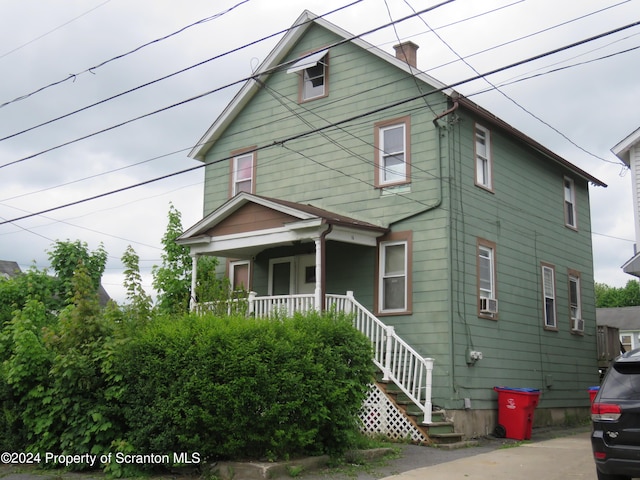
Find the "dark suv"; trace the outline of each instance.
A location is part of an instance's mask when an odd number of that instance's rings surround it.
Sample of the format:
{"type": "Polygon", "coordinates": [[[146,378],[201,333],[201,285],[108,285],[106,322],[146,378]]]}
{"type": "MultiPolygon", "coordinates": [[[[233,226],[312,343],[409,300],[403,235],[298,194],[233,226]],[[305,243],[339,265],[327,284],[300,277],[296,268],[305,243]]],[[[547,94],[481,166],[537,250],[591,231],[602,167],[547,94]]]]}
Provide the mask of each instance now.
{"type": "Polygon", "coordinates": [[[593,402],[591,409],[591,414],[593,429],[591,441],[599,480],[629,480],[635,477],[640,477],[640,348],[622,355],[613,361],[605,376],[600,389],[593,402]]]}

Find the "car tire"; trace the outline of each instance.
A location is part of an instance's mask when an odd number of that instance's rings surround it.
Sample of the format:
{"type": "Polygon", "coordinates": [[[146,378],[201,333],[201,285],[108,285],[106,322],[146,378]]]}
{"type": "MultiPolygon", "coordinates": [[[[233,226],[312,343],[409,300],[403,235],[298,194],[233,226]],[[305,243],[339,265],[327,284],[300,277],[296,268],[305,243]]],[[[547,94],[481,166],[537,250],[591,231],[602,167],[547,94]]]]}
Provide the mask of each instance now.
{"type": "Polygon", "coordinates": [[[598,470],[597,471],[597,476],[598,480],[632,480],[632,477],[627,476],[623,475],[619,475],[609,474],[603,473],[598,470]]]}

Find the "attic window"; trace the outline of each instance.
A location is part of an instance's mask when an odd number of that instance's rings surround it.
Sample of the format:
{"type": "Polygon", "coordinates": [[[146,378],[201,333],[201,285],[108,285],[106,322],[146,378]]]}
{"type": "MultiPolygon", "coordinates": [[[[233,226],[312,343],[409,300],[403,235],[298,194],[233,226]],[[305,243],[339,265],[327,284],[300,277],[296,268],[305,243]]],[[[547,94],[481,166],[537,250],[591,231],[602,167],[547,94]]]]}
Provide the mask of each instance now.
{"type": "Polygon", "coordinates": [[[301,102],[317,98],[327,96],[328,54],[328,49],[320,51],[316,52],[301,59],[292,65],[287,71],[287,73],[300,73],[299,92],[299,99],[301,102]]]}

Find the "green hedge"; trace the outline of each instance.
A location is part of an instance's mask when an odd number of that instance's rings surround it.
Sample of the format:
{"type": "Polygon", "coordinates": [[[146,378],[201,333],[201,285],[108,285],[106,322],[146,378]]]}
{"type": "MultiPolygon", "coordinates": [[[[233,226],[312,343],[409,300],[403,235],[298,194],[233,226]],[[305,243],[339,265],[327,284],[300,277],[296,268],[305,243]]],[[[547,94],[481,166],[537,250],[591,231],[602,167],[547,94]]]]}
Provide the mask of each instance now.
{"type": "MultiPolygon", "coordinates": [[[[356,420],[372,374],[370,342],[352,327],[349,319],[341,315],[316,313],[274,320],[206,316],[158,317],[139,325],[134,335],[127,319],[117,312],[102,312],[94,304],[81,302],[62,311],[56,320],[48,316],[42,302],[29,301],[0,332],[0,451],[45,451],[57,454],[102,454],[119,452],[139,454],[198,453],[203,460],[257,458],[274,459],[307,454],[338,454],[348,448],[357,428],[356,420]]],[[[114,463],[105,467],[114,475],[123,474],[114,463]]]]}
{"type": "Polygon", "coordinates": [[[287,455],[337,453],[348,447],[351,436],[357,428],[356,419],[372,374],[371,349],[369,341],[353,328],[349,320],[341,316],[313,314],[271,321],[242,318],[218,318],[211,316],[190,316],[177,320],[169,318],[157,321],[129,344],[118,362],[123,380],[122,413],[127,429],[128,448],[138,453],[197,452],[204,458],[280,458],[287,455]]]}

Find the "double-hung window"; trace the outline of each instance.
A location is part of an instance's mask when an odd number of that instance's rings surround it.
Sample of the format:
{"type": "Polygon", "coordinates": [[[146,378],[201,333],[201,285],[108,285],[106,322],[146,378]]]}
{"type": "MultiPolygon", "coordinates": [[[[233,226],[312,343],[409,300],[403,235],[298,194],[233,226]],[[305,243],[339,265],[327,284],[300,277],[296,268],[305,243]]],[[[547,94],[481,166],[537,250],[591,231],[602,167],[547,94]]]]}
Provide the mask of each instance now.
{"type": "Polygon", "coordinates": [[[477,124],[475,126],[475,184],[488,190],[493,190],[493,181],[491,143],[491,138],[489,130],[477,124]]]}
{"type": "Polygon", "coordinates": [[[411,294],[410,280],[411,256],[411,233],[400,232],[391,235],[379,243],[378,276],[377,307],[378,313],[405,313],[410,310],[411,294]]]}
{"type": "Polygon", "coordinates": [[[391,186],[410,182],[410,120],[408,116],[403,118],[380,122],[375,124],[374,136],[376,157],[375,160],[375,185],[379,187],[391,186]]]}
{"type": "Polygon", "coordinates": [[[305,56],[291,66],[286,73],[297,73],[300,75],[299,86],[299,101],[303,102],[326,96],[328,95],[328,50],[326,49],[305,56]]]}
{"type": "Polygon", "coordinates": [[[232,158],[231,173],[231,197],[241,192],[255,193],[255,152],[249,152],[245,153],[239,152],[232,158]]]}
{"type": "Polygon", "coordinates": [[[542,264],[541,267],[543,296],[544,324],[545,329],[557,329],[556,308],[555,267],[548,264],[542,264]]]}
{"type": "Polygon", "coordinates": [[[577,227],[576,207],[575,194],[575,188],[574,181],[568,177],[564,177],[563,181],[564,189],[564,204],[565,226],[576,229],[577,227]]]}
{"type": "Polygon", "coordinates": [[[480,316],[496,319],[498,311],[497,306],[496,281],[496,276],[495,257],[496,247],[494,243],[483,239],[478,239],[477,246],[477,255],[478,260],[477,267],[478,289],[478,307],[480,316]]]}
{"type": "Polygon", "coordinates": [[[569,302],[570,310],[571,330],[575,332],[584,332],[584,320],[582,319],[581,306],[581,284],[580,273],[569,269],[568,275],[569,281],[569,302]]]}

